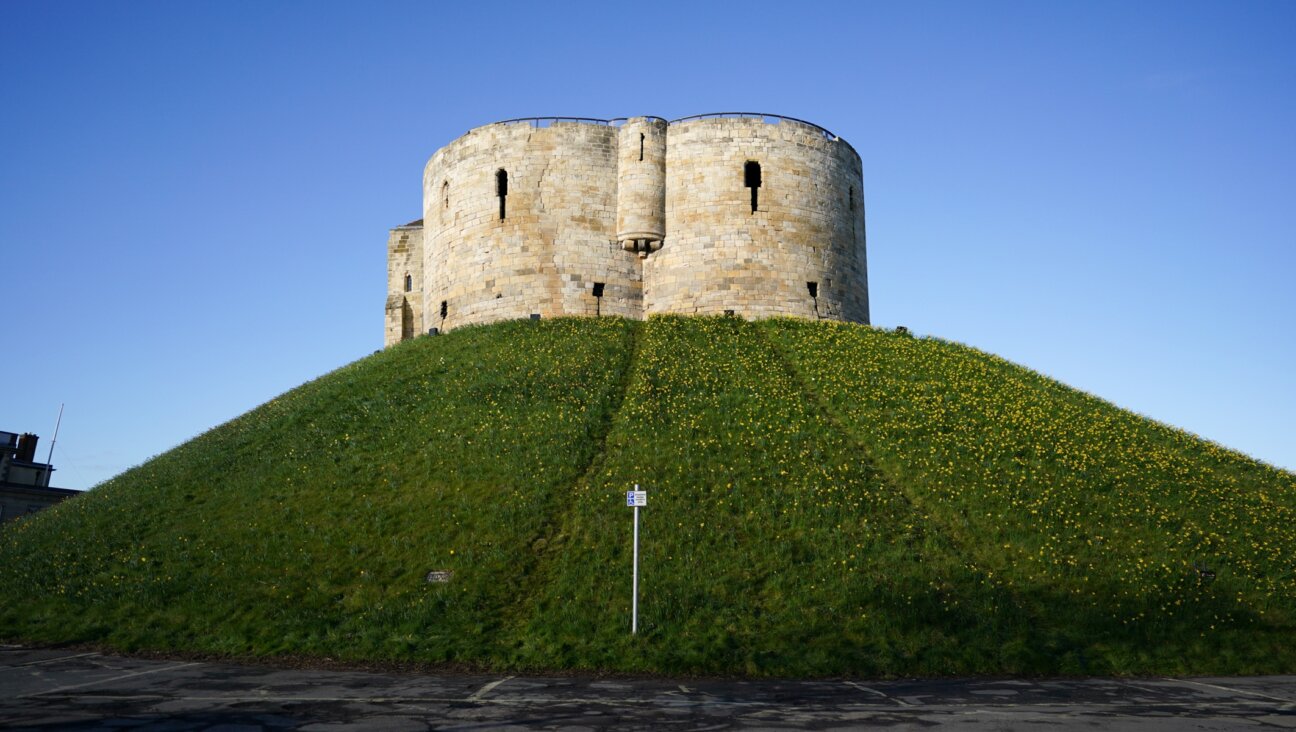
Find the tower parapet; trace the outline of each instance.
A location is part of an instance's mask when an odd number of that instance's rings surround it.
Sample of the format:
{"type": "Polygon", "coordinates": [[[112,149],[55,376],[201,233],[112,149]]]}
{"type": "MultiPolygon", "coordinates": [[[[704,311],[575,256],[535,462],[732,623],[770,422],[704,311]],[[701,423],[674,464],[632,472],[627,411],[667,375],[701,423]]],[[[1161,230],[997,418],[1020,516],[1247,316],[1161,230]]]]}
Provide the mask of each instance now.
{"type": "Polygon", "coordinates": [[[545,118],[506,121],[476,128],[437,151],[424,169],[424,219],[393,230],[389,244],[388,345],[418,333],[504,319],[566,315],[619,315],[638,319],[654,313],[728,313],[749,318],[784,315],[869,322],[861,163],[851,145],[814,124],[772,115],[721,114],[672,121],[651,117],[608,120],[545,118]]]}

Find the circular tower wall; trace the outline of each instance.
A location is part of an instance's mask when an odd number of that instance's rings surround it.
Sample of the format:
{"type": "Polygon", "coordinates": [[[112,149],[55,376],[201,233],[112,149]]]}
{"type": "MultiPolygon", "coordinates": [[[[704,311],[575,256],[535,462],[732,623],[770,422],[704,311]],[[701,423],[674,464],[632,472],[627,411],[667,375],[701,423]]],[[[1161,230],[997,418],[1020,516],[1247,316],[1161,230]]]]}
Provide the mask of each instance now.
{"type": "Polygon", "coordinates": [[[493,124],[477,128],[434,153],[424,172],[424,326],[446,330],[466,324],[539,316],[604,314],[642,317],[642,291],[638,263],[622,250],[616,239],[616,208],[618,129],[607,125],[575,122],[493,124]],[[595,297],[596,283],[602,284],[601,296],[595,297]]]}
{"type": "Polygon", "coordinates": [[[649,256],[643,267],[645,313],[721,314],[727,311],[750,318],[786,315],[863,322],[869,321],[861,163],[852,147],[813,125],[784,119],[770,124],[763,118],[716,117],[675,122],[668,127],[666,158],[666,236],[661,250],[649,256]]]}

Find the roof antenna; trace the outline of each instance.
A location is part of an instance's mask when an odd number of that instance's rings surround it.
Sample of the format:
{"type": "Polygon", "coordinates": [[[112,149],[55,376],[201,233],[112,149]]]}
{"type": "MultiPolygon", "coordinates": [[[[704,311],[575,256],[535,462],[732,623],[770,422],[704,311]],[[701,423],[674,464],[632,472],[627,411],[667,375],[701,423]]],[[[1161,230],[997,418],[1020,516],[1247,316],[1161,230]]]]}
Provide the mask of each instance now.
{"type": "Polygon", "coordinates": [[[61,419],[64,408],[64,403],[60,403],[60,407],[56,423],[56,427],[50,444],[50,448],[48,454],[46,468],[45,487],[49,487],[50,480],[52,476],[52,456],[61,423],[61,419]]]}

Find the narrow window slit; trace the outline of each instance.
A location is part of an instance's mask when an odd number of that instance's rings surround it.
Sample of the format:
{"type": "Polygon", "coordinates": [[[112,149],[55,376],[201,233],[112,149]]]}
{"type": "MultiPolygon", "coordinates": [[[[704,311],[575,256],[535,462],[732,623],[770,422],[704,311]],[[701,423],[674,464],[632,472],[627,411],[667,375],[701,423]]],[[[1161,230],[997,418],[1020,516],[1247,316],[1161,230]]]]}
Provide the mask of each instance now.
{"type": "Polygon", "coordinates": [[[751,210],[754,214],[758,209],[758,190],[761,185],[761,168],[759,163],[754,161],[746,161],[744,168],[744,176],[745,186],[749,188],[751,192],[751,210]]]}
{"type": "Polygon", "coordinates": [[[440,306],[440,318],[445,319],[448,312],[448,301],[441,301],[440,306]]]}
{"type": "Polygon", "coordinates": [[[499,199],[499,219],[504,220],[506,216],[506,198],[508,194],[508,173],[503,169],[499,169],[496,174],[497,190],[497,195],[499,199]]]}
{"type": "Polygon", "coordinates": [[[644,156],[645,134],[641,132],[640,137],[640,141],[639,160],[643,162],[644,156]]]}
{"type": "Polygon", "coordinates": [[[408,292],[412,291],[412,276],[407,273],[404,277],[404,291],[408,292]]]}

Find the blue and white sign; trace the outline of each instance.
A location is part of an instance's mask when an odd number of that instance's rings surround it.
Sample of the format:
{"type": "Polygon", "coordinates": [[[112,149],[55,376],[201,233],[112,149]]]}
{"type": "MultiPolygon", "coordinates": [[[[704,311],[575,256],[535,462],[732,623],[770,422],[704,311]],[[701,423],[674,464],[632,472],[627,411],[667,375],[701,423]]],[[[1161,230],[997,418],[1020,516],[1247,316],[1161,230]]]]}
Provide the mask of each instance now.
{"type": "Polygon", "coordinates": [[[627,507],[643,507],[647,505],[647,491],[639,490],[626,491],[626,503],[627,507]]]}

